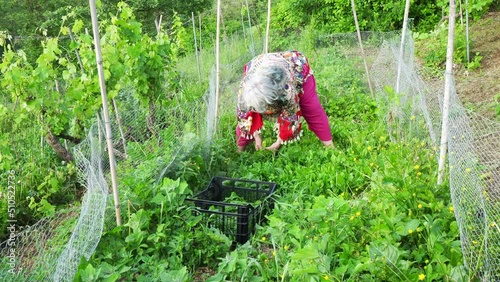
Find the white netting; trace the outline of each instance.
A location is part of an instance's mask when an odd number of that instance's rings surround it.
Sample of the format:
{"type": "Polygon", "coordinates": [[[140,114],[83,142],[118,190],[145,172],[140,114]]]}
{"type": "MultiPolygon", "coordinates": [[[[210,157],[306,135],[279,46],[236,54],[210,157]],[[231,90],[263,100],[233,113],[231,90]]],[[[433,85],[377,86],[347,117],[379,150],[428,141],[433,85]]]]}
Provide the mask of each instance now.
{"type": "Polygon", "coordinates": [[[82,256],[88,260],[93,253],[100,239],[103,230],[104,214],[106,207],[106,202],[109,188],[104,175],[103,162],[105,151],[103,145],[103,134],[98,125],[94,125],[91,129],[86,140],[77,147],[74,151],[75,160],[80,170],[80,181],[87,190],[83,198],[79,218],[67,245],[57,260],[55,271],[52,279],[55,281],[71,281],[74,274],[80,262],[82,256]]]}
{"type": "MultiPolygon", "coordinates": [[[[215,112],[215,55],[213,50],[203,52],[200,63],[203,79],[199,79],[196,74],[185,72],[193,63],[191,58],[181,59],[179,69],[187,88],[199,83],[206,83],[208,88],[203,98],[194,101],[178,103],[177,93],[167,101],[153,101],[154,107],[144,106],[134,98],[133,89],[124,89],[115,100],[117,112],[113,106],[111,120],[114,149],[118,167],[125,162],[136,167],[147,166],[147,162],[155,162],[161,169],[154,172],[156,182],[169,175],[177,163],[181,161],[200,143],[209,144],[214,136],[215,131],[234,132],[234,128],[217,128],[217,119],[227,113],[234,113],[236,105],[236,95],[244,64],[256,54],[247,51],[249,47],[238,43],[237,37],[224,40],[224,54],[221,58],[219,108],[215,112]],[[152,152],[153,148],[164,151],[152,152]]],[[[500,233],[498,225],[500,221],[500,157],[498,150],[500,143],[500,126],[496,123],[469,112],[462,107],[453,87],[450,111],[449,179],[453,204],[460,232],[465,264],[484,281],[498,280],[500,271],[500,233]]],[[[103,119],[99,117],[90,130],[87,139],[75,148],[74,153],[80,173],[80,181],[87,189],[81,205],[42,220],[18,234],[18,270],[20,274],[13,281],[72,281],[81,257],[88,258],[93,253],[103,231],[116,226],[113,197],[109,194],[111,185],[103,119]]],[[[385,116],[393,142],[402,142],[415,138],[434,144],[438,153],[441,130],[441,115],[443,83],[433,86],[424,81],[414,63],[411,33],[406,41],[402,61],[400,62],[400,38],[391,33],[362,33],[366,59],[370,68],[369,76],[375,88],[376,98],[385,116]]],[[[277,49],[313,50],[308,56],[319,81],[331,95],[343,95],[334,88],[340,79],[320,76],[325,70],[316,67],[315,60],[328,60],[332,49],[351,59],[355,75],[363,76],[362,80],[366,82],[366,75],[363,70],[363,62],[355,34],[338,34],[334,35],[311,34],[302,36],[295,41],[296,45],[277,49]]],[[[122,211],[126,209],[126,192],[120,191],[122,211]]],[[[0,245],[0,253],[4,258],[7,250],[5,242],[0,245]]],[[[5,272],[0,272],[0,279],[4,280],[5,272]]],[[[123,179],[118,178],[119,186],[123,179]]]]}
{"type": "MultiPolygon", "coordinates": [[[[487,119],[464,108],[456,94],[453,82],[451,89],[449,124],[448,162],[450,190],[455,214],[460,231],[460,238],[466,267],[483,281],[498,281],[500,277],[500,130],[500,124],[487,119]]],[[[408,138],[420,138],[429,136],[437,151],[440,143],[442,98],[445,86],[441,83],[438,87],[427,84],[423,81],[416,68],[412,67],[412,60],[403,59],[399,94],[386,90],[386,86],[396,87],[399,46],[396,41],[384,44],[371,72],[374,81],[377,87],[378,99],[387,109],[387,121],[393,137],[404,142],[408,138]]],[[[413,42],[408,38],[407,49],[412,50],[413,42]]]]}

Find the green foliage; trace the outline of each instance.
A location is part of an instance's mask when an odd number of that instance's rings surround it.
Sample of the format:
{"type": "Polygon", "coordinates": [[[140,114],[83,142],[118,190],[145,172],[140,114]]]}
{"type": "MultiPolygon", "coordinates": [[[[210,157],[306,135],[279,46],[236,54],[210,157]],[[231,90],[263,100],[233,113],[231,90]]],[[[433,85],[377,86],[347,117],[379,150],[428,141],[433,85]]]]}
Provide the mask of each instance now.
{"type": "Polygon", "coordinates": [[[166,178],[158,185],[150,182],[144,186],[145,179],[153,179],[156,168],[151,164],[133,172],[124,182],[124,190],[128,191],[124,198],[129,200],[126,223],[104,234],[96,251],[91,260],[82,262],[75,281],[87,281],[88,276],[99,280],[104,279],[133,281],[137,280],[160,281],[189,281],[189,270],[186,266],[193,267],[216,263],[217,258],[225,254],[231,245],[231,241],[217,230],[206,228],[199,224],[202,216],[195,216],[191,208],[183,204],[186,197],[193,194],[185,182],[166,178]],[[209,244],[214,247],[206,248],[209,244]]]}
{"type": "MultiPolygon", "coordinates": [[[[443,24],[437,29],[429,33],[414,34],[415,42],[415,52],[418,57],[422,59],[424,64],[428,67],[438,70],[444,70],[446,61],[447,46],[448,38],[448,26],[443,24]]],[[[475,55],[472,62],[467,62],[467,43],[465,33],[464,26],[457,24],[454,35],[453,60],[454,64],[460,64],[473,70],[479,67],[482,57],[478,54],[475,55]]]]}
{"type": "MultiPolygon", "coordinates": [[[[355,28],[351,1],[326,0],[300,1],[281,0],[273,2],[273,13],[271,23],[273,27],[291,33],[301,30],[308,26],[323,32],[337,33],[354,32],[355,28]]],[[[403,22],[404,8],[404,1],[392,1],[382,0],[374,1],[355,1],[357,18],[361,30],[382,31],[400,30],[403,22]]],[[[432,31],[448,12],[448,1],[431,2],[427,1],[413,1],[410,6],[409,17],[413,22],[413,29],[423,33],[432,31]]],[[[469,2],[468,13],[474,19],[478,19],[494,5],[494,0],[475,0],[469,2]]],[[[461,8],[464,14],[466,6],[461,8]]]]}
{"type": "MultiPolygon", "coordinates": [[[[15,177],[14,185],[15,191],[15,218],[20,226],[25,225],[30,225],[40,218],[52,214],[56,206],[66,206],[78,199],[78,195],[80,188],[76,180],[76,170],[74,164],[70,164],[59,161],[54,161],[57,157],[41,138],[41,133],[32,114],[18,112],[15,105],[8,102],[0,106],[0,194],[7,195],[8,187],[8,172],[13,170],[15,177]]],[[[0,242],[7,236],[7,229],[0,226],[0,242]]],[[[0,209],[7,210],[7,201],[0,200],[0,209]]],[[[0,219],[6,219],[8,213],[1,213],[0,219]]],[[[8,221],[2,220],[3,225],[8,221]]]]}
{"type": "MultiPolygon", "coordinates": [[[[202,154],[201,146],[181,152],[176,162],[169,158],[179,149],[162,142],[170,127],[146,140],[129,141],[129,155],[144,156],[145,162],[130,159],[121,163],[118,173],[122,179],[121,198],[125,200],[123,225],[105,232],[94,255],[80,265],[75,281],[191,281],[200,267],[217,272],[206,281],[373,281],[415,281],[425,279],[439,281],[472,279],[474,275],[464,268],[456,224],[447,185],[435,186],[436,168],[434,151],[426,140],[410,139],[402,143],[391,143],[379,107],[368,95],[362,71],[352,71],[354,63],[335,50],[320,49],[316,44],[315,28],[306,28],[304,48],[308,51],[317,77],[319,94],[330,120],[336,149],[326,151],[311,131],[306,130],[300,143],[286,145],[277,153],[250,150],[234,155],[234,115],[221,116],[219,137],[213,142],[209,156],[202,154]],[[200,190],[211,175],[279,182],[274,211],[246,245],[235,246],[217,229],[206,227],[184,202],[185,198],[200,190]]],[[[31,171],[25,177],[32,177],[35,189],[25,189],[19,199],[29,195],[32,209],[41,215],[53,214],[55,198],[59,199],[75,168],[70,164],[47,166],[47,170],[40,169],[56,157],[53,153],[35,165],[29,163],[42,154],[36,146],[30,151],[13,149],[12,142],[34,139],[42,135],[39,130],[42,121],[58,132],[81,134],[76,121],[82,119],[85,125],[92,121],[92,111],[85,106],[98,108],[98,88],[91,37],[85,34],[83,21],[73,20],[74,43],[62,44],[57,38],[44,41],[44,51],[33,64],[21,51],[6,50],[7,63],[2,64],[7,81],[4,85],[10,92],[5,106],[0,106],[2,133],[7,132],[8,136],[0,135],[0,166],[8,170],[31,171]],[[80,53],[84,69],[79,69],[74,52],[80,53]],[[20,134],[14,133],[24,127],[37,129],[20,134]],[[59,92],[55,91],[54,80],[61,80],[59,92]],[[24,107],[19,109],[18,100],[24,107]]],[[[182,31],[179,19],[170,31],[153,38],[143,34],[141,26],[128,6],[120,3],[118,13],[103,25],[103,53],[109,60],[104,65],[110,97],[115,97],[119,90],[131,86],[138,90],[134,94],[142,101],[141,109],[148,113],[152,107],[168,107],[182,93],[191,99],[200,93],[182,92],[174,66],[182,49],[182,31]]],[[[290,7],[306,18],[291,14],[282,21],[296,30],[308,22],[318,27],[325,25],[324,18],[333,17],[331,28],[351,28],[348,2],[317,1],[282,1],[277,3],[282,14],[290,7]],[[324,17],[318,16],[315,9],[322,10],[324,17]]],[[[360,4],[360,13],[374,7],[385,12],[372,16],[377,28],[398,22],[391,12],[402,8],[400,3],[393,3],[383,7],[374,2],[360,4]]],[[[263,135],[265,144],[273,141],[274,136],[267,130],[263,135]]],[[[146,8],[156,7],[157,3],[138,1],[146,8]]],[[[184,120],[181,113],[168,122],[184,120]]],[[[290,41],[284,39],[279,46],[287,46],[290,41]]],[[[137,124],[147,125],[150,120],[144,120],[137,124]]],[[[234,22],[226,26],[237,29],[234,22]]],[[[370,22],[361,22],[367,28],[370,22]]]]}
{"type": "Polygon", "coordinates": [[[480,19],[483,15],[487,13],[491,8],[498,8],[498,4],[499,3],[494,0],[473,0],[475,1],[470,1],[468,2],[469,6],[465,8],[469,8],[469,15],[472,16],[472,19],[476,20],[480,19]],[[495,7],[495,1],[497,6],[495,7]]]}
{"type": "Polygon", "coordinates": [[[245,246],[237,249],[219,263],[216,274],[210,281],[216,281],[250,279],[304,281],[314,280],[355,281],[375,280],[379,281],[416,280],[423,275],[429,279],[442,280],[452,276],[456,279],[465,279],[468,275],[462,266],[462,258],[457,228],[447,186],[434,186],[436,164],[424,160],[434,159],[434,151],[421,140],[415,140],[402,144],[389,142],[385,127],[378,124],[379,118],[376,104],[366,96],[348,94],[325,103],[325,108],[332,120],[337,150],[325,150],[309,132],[301,139],[300,144],[287,145],[276,155],[255,152],[245,152],[233,160],[239,169],[230,176],[278,182],[280,186],[274,212],[268,216],[268,225],[260,227],[251,242],[252,248],[245,246]],[[343,136],[338,135],[335,124],[342,128],[343,136]],[[249,270],[237,268],[244,263],[248,265],[249,270]]]}
{"type": "MultiPolygon", "coordinates": [[[[15,170],[20,184],[16,192],[18,224],[29,224],[41,217],[54,214],[57,206],[66,205],[79,197],[82,188],[76,185],[76,170],[74,164],[66,159],[62,163],[56,154],[63,158],[55,145],[54,152],[43,143],[46,136],[55,136],[61,148],[69,150],[85,136],[86,130],[94,120],[102,102],[99,84],[96,59],[92,37],[85,30],[90,24],[81,20],[73,10],[63,17],[60,37],[52,37],[42,40],[42,51],[33,62],[23,50],[15,50],[6,33],[2,33],[0,42],[4,48],[3,57],[0,66],[0,77],[2,104],[0,108],[1,124],[0,151],[2,183],[6,171],[15,170]],[[66,39],[69,34],[70,27],[73,38],[70,42],[66,39]]],[[[104,74],[109,99],[114,98],[121,89],[136,89],[133,93],[145,109],[153,113],[156,107],[169,105],[179,88],[179,81],[175,66],[182,43],[177,36],[184,31],[177,17],[170,28],[153,38],[143,34],[139,23],[135,20],[132,9],[122,2],[118,5],[119,13],[100,24],[103,31],[101,40],[104,74]]],[[[144,116],[143,124],[155,127],[156,120],[144,116]]],[[[4,236],[5,229],[1,229],[0,238],[4,236]]],[[[1,185],[3,193],[7,186],[1,185]]]]}
{"type": "Polygon", "coordinates": [[[410,10],[409,18],[413,18],[413,29],[418,32],[424,33],[426,32],[430,32],[436,28],[442,17],[443,13],[447,13],[446,9],[447,1],[416,1],[413,3],[411,3],[410,10]]]}
{"type": "MultiPolygon", "coordinates": [[[[292,1],[282,0],[275,3],[272,22],[273,26],[280,29],[295,31],[303,29],[306,26],[310,26],[315,29],[325,32],[336,33],[355,32],[355,27],[352,7],[350,1],[325,0],[305,1],[292,1]]],[[[402,26],[404,10],[404,2],[384,1],[364,1],[360,2],[356,2],[356,12],[360,30],[383,31],[398,30],[402,26]]],[[[439,19],[434,17],[436,13],[436,5],[432,3],[420,4],[425,7],[413,8],[410,13],[410,17],[425,20],[432,15],[430,22],[436,24],[439,19]],[[433,12],[418,14],[424,8],[428,9],[433,12]]],[[[432,29],[432,26],[425,26],[426,30],[432,29]]],[[[417,2],[413,5],[419,5],[417,2]]]]}

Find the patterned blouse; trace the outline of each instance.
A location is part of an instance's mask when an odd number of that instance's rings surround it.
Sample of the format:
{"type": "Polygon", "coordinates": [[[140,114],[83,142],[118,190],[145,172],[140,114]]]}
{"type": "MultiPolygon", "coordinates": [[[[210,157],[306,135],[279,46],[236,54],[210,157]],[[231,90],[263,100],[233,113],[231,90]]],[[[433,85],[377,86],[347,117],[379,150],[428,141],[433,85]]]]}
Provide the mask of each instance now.
{"type": "Polygon", "coordinates": [[[245,75],[252,71],[252,67],[256,67],[269,56],[275,56],[282,57],[287,64],[287,66],[292,74],[291,78],[285,86],[285,90],[291,98],[269,106],[264,115],[254,111],[245,111],[240,108],[241,94],[241,90],[238,97],[238,105],[237,109],[238,125],[241,130],[241,137],[248,139],[253,139],[253,133],[262,131],[263,125],[263,118],[268,119],[277,117],[277,121],[274,127],[276,133],[282,141],[283,144],[299,140],[302,132],[302,115],[299,104],[301,98],[303,94],[303,84],[313,73],[306,57],[296,50],[283,52],[259,55],[246,64],[244,68],[245,75]]]}

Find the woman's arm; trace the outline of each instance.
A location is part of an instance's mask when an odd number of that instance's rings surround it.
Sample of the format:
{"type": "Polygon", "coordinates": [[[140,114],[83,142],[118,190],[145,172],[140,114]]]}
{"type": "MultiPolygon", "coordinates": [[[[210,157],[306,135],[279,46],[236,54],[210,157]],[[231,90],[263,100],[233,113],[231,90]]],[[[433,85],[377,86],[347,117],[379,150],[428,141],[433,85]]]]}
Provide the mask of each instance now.
{"type": "Polygon", "coordinates": [[[276,151],[280,148],[283,141],[278,137],[277,141],[276,141],[271,145],[265,148],[268,150],[276,151]]]}
{"type": "Polygon", "coordinates": [[[238,108],[237,114],[238,122],[238,126],[241,131],[241,137],[246,138],[244,139],[250,140],[254,139],[254,134],[259,133],[263,126],[262,115],[259,113],[251,111],[246,112],[242,111],[238,108]]]}

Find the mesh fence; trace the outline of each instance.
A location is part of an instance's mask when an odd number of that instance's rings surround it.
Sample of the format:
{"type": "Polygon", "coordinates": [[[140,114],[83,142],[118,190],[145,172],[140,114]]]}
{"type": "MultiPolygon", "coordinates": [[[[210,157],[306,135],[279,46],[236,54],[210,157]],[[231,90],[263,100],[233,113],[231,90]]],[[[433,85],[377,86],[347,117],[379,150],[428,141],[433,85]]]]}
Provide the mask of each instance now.
{"type": "MultiPolygon", "coordinates": [[[[450,191],[455,214],[460,232],[460,238],[466,267],[482,281],[500,281],[500,229],[498,225],[500,221],[500,150],[500,124],[472,112],[463,107],[452,84],[449,110],[448,147],[448,164],[450,191]]],[[[440,145],[442,97],[444,86],[437,87],[423,81],[418,70],[412,66],[413,58],[405,56],[403,60],[399,61],[400,48],[397,41],[384,43],[378,57],[372,67],[371,74],[377,88],[377,99],[382,107],[386,108],[387,123],[394,139],[403,142],[409,138],[417,138],[421,140],[427,137],[436,149],[436,157],[440,145]],[[400,76],[400,92],[396,93],[398,70],[402,70],[400,76]]],[[[412,54],[412,40],[408,38],[405,48],[412,54]]]]}
{"type": "MultiPolygon", "coordinates": [[[[205,87],[206,91],[202,98],[190,102],[175,96],[169,101],[153,101],[152,107],[143,105],[134,98],[133,89],[125,89],[113,101],[111,113],[112,140],[118,169],[124,164],[140,169],[153,161],[159,169],[154,172],[156,182],[170,175],[174,166],[182,160],[200,143],[208,145],[218,132],[234,132],[234,128],[219,128],[218,118],[235,110],[236,93],[244,64],[260,51],[264,41],[258,36],[242,45],[237,36],[225,38],[219,73],[215,68],[215,54],[213,50],[205,50],[197,56],[198,71],[194,71],[192,58],[180,59],[179,69],[186,88],[205,87]],[[217,74],[220,78],[219,85],[220,96],[215,98],[217,74]]],[[[315,71],[320,74],[322,70],[314,68],[314,61],[327,58],[329,50],[334,49],[351,59],[357,74],[369,77],[393,141],[402,142],[416,138],[433,145],[438,153],[441,131],[442,83],[436,87],[425,82],[414,65],[413,44],[410,33],[404,45],[404,53],[400,51],[400,36],[393,33],[366,33],[362,34],[365,56],[360,52],[356,34],[325,35],[321,34],[297,35],[296,45],[280,46],[279,42],[271,47],[271,51],[283,49],[314,50],[309,57],[315,71]],[[364,61],[371,67],[368,75],[364,71],[364,61]]],[[[45,219],[19,233],[17,241],[18,250],[17,265],[14,281],[72,281],[82,257],[89,258],[95,250],[103,231],[113,228],[116,224],[114,203],[111,194],[111,184],[103,118],[98,116],[85,141],[73,149],[79,172],[80,181],[87,189],[80,206],[45,219]]],[[[497,225],[500,221],[500,156],[498,150],[500,143],[500,125],[463,109],[452,88],[449,137],[449,180],[454,208],[460,232],[465,264],[484,281],[500,280],[500,231],[497,225]]],[[[127,209],[127,192],[120,190],[121,212],[127,209]]],[[[0,245],[1,258],[7,258],[7,241],[0,245]]],[[[122,183],[124,176],[118,173],[118,184],[122,183]]],[[[0,270],[0,279],[8,273],[0,270]]],[[[209,151],[209,145],[202,150],[209,151]]]]}

